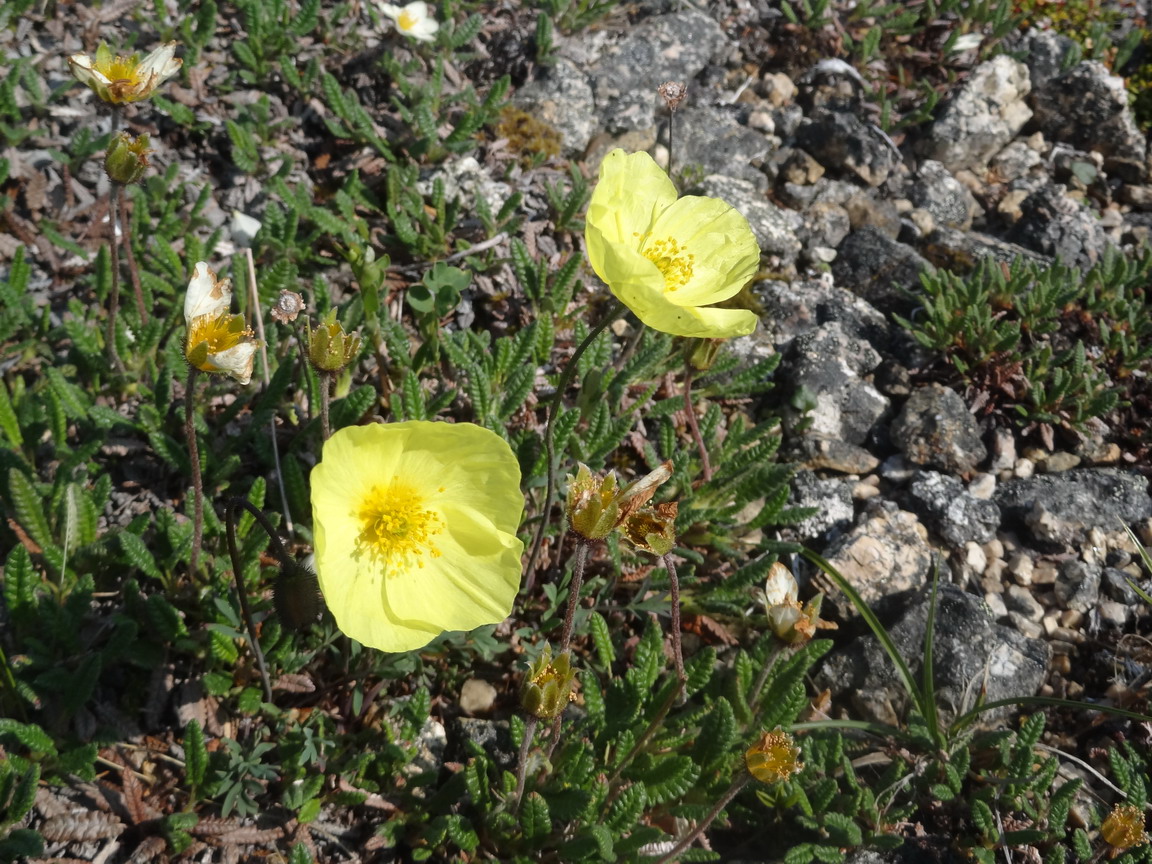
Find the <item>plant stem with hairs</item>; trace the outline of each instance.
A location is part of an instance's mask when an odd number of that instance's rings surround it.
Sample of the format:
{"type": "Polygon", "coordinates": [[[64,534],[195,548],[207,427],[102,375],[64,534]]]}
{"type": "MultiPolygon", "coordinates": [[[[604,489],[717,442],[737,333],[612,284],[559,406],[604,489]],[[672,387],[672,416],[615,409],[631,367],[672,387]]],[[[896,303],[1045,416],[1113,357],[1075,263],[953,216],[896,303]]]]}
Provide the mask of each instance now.
{"type": "Polygon", "coordinates": [[[198,568],[203,532],[203,489],[201,469],[193,414],[197,369],[190,365],[185,391],[185,432],[189,450],[189,457],[193,483],[194,499],[194,532],[189,567],[190,576],[194,578],[198,568]]]}
{"type": "Polygon", "coordinates": [[[320,414],[322,433],[322,441],[326,441],[331,437],[330,420],[330,407],[331,391],[333,375],[326,371],[318,371],[318,376],[320,388],[320,414]]]}
{"type": "Polygon", "coordinates": [[[670,851],[658,860],[655,864],[666,864],[673,861],[693,843],[711,824],[745,786],[749,783],[752,778],[749,774],[742,772],[712,808],[698,824],[680,839],[670,851]]]}
{"type": "Polygon", "coordinates": [[[708,451],[700,431],[694,407],[691,390],[692,378],[692,369],[691,364],[687,364],[685,369],[684,388],[685,411],[688,425],[699,454],[701,462],[701,469],[704,484],[709,482],[713,477],[708,451]]]}
{"type": "Polygon", "coordinates": [[[564,395],[578,367],[581,356],[606,327],[620,315],[624,305],[613,297],[612,304],[598,323],[577,347],[562,373],[549,407],[545,433],[545,443],[547,455],[547,478],[546,493],[526,568],[525,591],[530,591],[534,583],[536,561],[547,529],[555,491],[555,458],[554,427],[564,395]]]}
{"type": "Polygon", "coordinates": [[[239,553],[236,537],[237,510],[242,507],[248,509],[258,520],[263,528],[274,541],[282,564],[287,561],[287,554],[280,541],[262,513],[248,501],[242,498],[232,498],[225,509],[225,518],[228,548],[233,570],[234,580],[243,617],[264,690],[265,700],[269,703],[273,703],[273,694],[263,654],[257,637],[254,620],[248,603],[247,594],[243,581],[243,566],[239,553]]]}
{"type": "Polygon", "coordinates": [[[679,583],[673,556],[669,553],[661,557],[668,573],[670,586],[671,638],[675,667],[678,680],[682,685],[686,679],[684,667],[681,637],[681,616],[679,583]]]}
{"type": "Polygon", "coordinates": [[[122,374],[126,371],[117,349],[116,344],[120,286],[119,261],[119,207],[122,185],[112,180],[109,195],[110,223],[111,236],[109,242],[111,281],[106,338],[106,344],[109,361],[116,370],[122,374]]]}

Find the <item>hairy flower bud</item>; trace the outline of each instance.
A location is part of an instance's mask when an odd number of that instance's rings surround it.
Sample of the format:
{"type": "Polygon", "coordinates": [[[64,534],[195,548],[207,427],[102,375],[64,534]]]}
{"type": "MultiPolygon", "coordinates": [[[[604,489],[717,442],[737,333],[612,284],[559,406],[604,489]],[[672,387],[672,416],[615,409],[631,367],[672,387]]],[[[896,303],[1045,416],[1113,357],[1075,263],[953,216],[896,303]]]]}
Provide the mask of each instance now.
{"type": "Polygon", "coordinates": [[[336,319],[334,309],[325,316],[316,329],[308,331],[308,355],[311,363],[317,370],[333,373],[340,372],[351,363],[359,350],[361,342],[358,335],[346,333],[336,319]]]}
{"type": "Polygon", "coordinates": [[[602,539],[607,536],[616,528],[619,518],[618,488],[615,474],[611,472],[602,477],[595,476],[585,464],[579,463],[576,477],[568,476],[568,491],[565,510],[571,530],[588,540],[602,539]]]}
{"type": "Polygon", "coordinates": [[[562,653],[553,660],[550,646],[546,644],[540,655],[530,666],[521,690],[521,705],[530,714],[540,719],[549,720],[554,719],[562,713],[569,702],[575,699],[573,688],[576,672],[571,667],[571,656],[569,652],[562,653]]]}
{"type": "Polygon", "coordinates": [[[109,178],[115,183],[126,185],[136,182],[141,178],[149,164],[147,156],[152,151],[148,148],[149,136],[144,134],[136,138],[127,133],[121,132],[112,141],[105,156],[104,167],[109,178]]]}

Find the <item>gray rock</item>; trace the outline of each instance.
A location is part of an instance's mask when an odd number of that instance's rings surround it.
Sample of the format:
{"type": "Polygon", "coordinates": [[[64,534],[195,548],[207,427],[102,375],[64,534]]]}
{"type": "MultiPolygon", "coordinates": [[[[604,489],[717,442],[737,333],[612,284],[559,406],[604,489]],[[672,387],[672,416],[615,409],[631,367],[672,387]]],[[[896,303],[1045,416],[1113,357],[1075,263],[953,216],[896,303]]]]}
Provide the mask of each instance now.
{"type": "Polygon", "coordinates": [[[879,129],[863,121],[854,114],[837,111],[820,112],[809,122],[796,129],[796,143],[831,171],[873,187],[881,185],[900,160],[899,154],[879,129]]]}
{"type": "Polygon", "coordinates": [[[831,544],[825,557],[857,590],[866,603],[873,606],[891,595],[919,588],[925,582],[933,561],[933,552],[927,541],[927,531],[914,514],[899,509],[895,503],[873,499],[858,520],[858,524],[831,544]]]}
{"type": "Polygon", "coordinates": [[[1044,607],[1037,601],[1029,588],[1019,585],[1009,585],[1004,595],[1005,605],[1009,612],[1019,614],[1027,620],[1035,623],[1042,620],[1045,612],[1044,607]]]}
{"type": "Polygon", "coordinates": [[[517,749],[513,746],[508,722],[504,720],[498,721],[460,716],[450,720],[451,741],[449,751],[451,760],[466,761],[469,755],[468,742],[479,746],[500,766],[506,770],[514,770],[517,758],[517,749]]]}
{"type": "Polygon", "coordinates": [[[1026,176],[1034,169],[1041,165],[1043,159],[1040,153],[1022,141],[1013,141],[993,157],[990,166],[998,179],[1003,182],[1010,182],[1026,176]]]}
{"type": "Polygon", "coordinates": [[[1000,523],[1000,508],[992,501],[973,497],[958,479],[935,472],[917,472],[908,488],[910,509],[953,548],[960,548],[967,542],[986,543],[993,538],[1000,523]]]}
{"type": "Polygon", "coordinates": [[[815,201],[804,214],[808,245],[821,247],[832,248],[838,247],[851,230],[849,213],[841,206],[835,203],[815,201]]]}
{"type": "Polygon", "coordinates": [[[1117,531],[1121,524],[1131,524],[1152,517],[1152,498],[1148,497],[1148,482],[1139,475],[1109,468],[1087,468],[1006,481],[997,488],[994,499],[1001,509],[1005,523],[1028,528],[1033,538],[1049,548],[1077,548],[1087,541],[1090,530],[1097,527],[1106,532],[1117,531]]]}
{"type": "Polygon", "coordinates": [[[891,341],[893,324],[881,313],[858,295],[834,284],[830,278],[791,282],[771,281],[757,283],[753,289],[765,310],[763,329],[770,334],[774,345],[782,352],[798,336],[836,321],[850,337],[864,339],[879,352],[886,352],[891,341]]]}
{"type": "Polygon", "coordinates": [[[935,268],[912,248],[896,241],[875,228],[866,227],[850,233],[838,249],[838,256],[832,265],[832,272],[838,284],[857,293],[882,312],[887,313],[895,312],[906,315],[911,314],[912,304],[908,292],[920,287],[920,273],[934,272],[935,268]]]}
{"type": "Polygon", "coordinates": [[[768,137],[738,122],[736,108],[708,106],[690,106],[677,112],[676,129],[676,163],[685,166],[697,166],[706,174],[719,174],[728,177],[737,177],[761,191],[767,190],[767,177],[751,165],[767,158],[773,147],[768,137]]]}
{"type": "Polygon", "coordinates": [[[693,8],[671,14],[650,17],[634,27],[625,29],[621,38],[605,47],[589,70],[589,74],[601,126],[614,134],[651,128],[655,125],[658,110],[665,110],[656,88],[666,80],[692,81],[729,43],[718,23],[707,15],[693,8]]]}
{"type": "Polygon", "coordinates": [[[987,450],[981,439],[978,425],[960,396],[951,389],[938,384],[931,384],[913,392],[891,425],[891,442],[912,462],[951,473],[970,473],[987,457],[987,450]]]}
{"type": "Polygon", "coordinates": [[[1142,175],[1148,142],[1137,126],[1130,107],[1123,79],[1113,75],[1099,62],[1085,61],[1052,79],[1033,92],[1034,118],[1049,139],[1065,143],[1074,147],[1099,152],[1109,160],[1136,166],[1142,175]]]}
{"type": "Polygon", "coordinates": [[[797,235],[802,226],[802,220],[799,214],[779,208],[764,197],[751,182],[713,173],[701,182],[701,194],[723,199],[747,218],[759,244],[763,255],[769,256],[775,269],[791,270],[802,247],[797,235]]]}
{"type": "Polygon", "coordinates": [[[1011,265],[1015,260],[1023,258],[1045,266],[1052,264],[1051,257],[1013,243],[976,231],[963,231],[947,228],[937,228],[919,247],[921,254],[939,268],[962,272],[973,268],[982,260],[988,258],[1011,265]]]}
{"type": "Polygon", "coordinates": [[[1031,88],[1027,66],[1007,56],[1001,55],[978,66],[948,103],[929,131],[923,146],[924,155],[940,162],[951,171],[966,169],[979,170],[984,168],[992,157],[1012,140],[1033,115],[1025,100],[1031,88]]]}
{"type": "Polygon", "coordinates": [[[596,130],[596,119],[592,87],[586,74],[572,62],[562,57],[549,67],[543,67],[537,78],[516,92],[514,104],[554,127],[562,136],[562,153],[567,157],[574,157],[584,152],[596,130]]]}
{"type": "MultiPolygon", "coordinates": [[[[1052,651],[1046,643],[1025,637],[1007,626],[997,625],[980,599],[953,586],[939,586],[933,645],[933,667],[936,686],[936,705],[946,723],[973,706],[978,695],[989,701],[1034,695],[1043,683],[1052,651]]],[[[848,699],[865,718],[898,726],[910,706],[908,697],[890,658],[872,635],[859,638],[830,656],[816,676],[817,687],[829,687],[835,696],[848,699]]],[[[921,677],[930,591],[921,591],[888,633],[917,681],[921,677]]],[[[981,722],[992,722],[1006,715],[1008,709],[981,714],[981,722]]]]}
{"type": "Polygon", "coordinates": [[[792,479],[792,505],[800,507],[815,507],[819,512],[793,526],[800,540],[822,538],[831,533],[844,531],[850,527],[855,515],[852,497],[852,482],[839,479],[821,479],[811,471],[800,469],[792,479]]]}
{"type": "Polygon", "coordinates": [[[1080,53],[1081,49],[1071,37],[1058,34],[1053,30],[1042,30],[1033,28],[1026,33],[1020,43],[1020,50],[1028,69],[1033,89],[1043,87],[1052,79],[1066,71],[1072,58],[1080,53]]]}
{"type": "Polygon", "coordinates": [[[810,331],[794,339],[783,361],[783,371],[776,374],[788,380],[794,392],[804,394],[812,410],[802,412],[790,407],[784,414],[785,428],[793,434],[799,432],[837,439],[856,445],[864,443],[876,422],[886,413],[890,402],[862,377],[872,371],[880,362],[880,355],[864,340],[848,335],[837,321],[816,330],[810,331]]]}
{"type": "Polygon", "coordinates": [[[1067,265],[1087,270],[1097,262],[1111,242],[1098,217],[1083,205],[1066,195],[1063,186],[1047,184],[1024,199],[1020,206],[1021,217],[1011,232],[1010,238],[1044,255],[1057,258],[1067,265]]]}
{"type": "Polygon", "coordinates": [[[926,160],[919,167],[916,181],[909,190],[909,197],[915,205],[928,211],[938,225],[965,230],[971,227],[973,216],[977,210],[977,204],[970,191],[952,176],[942,163],[932,160],[926,160]]]}
{"type": "Polygon", "coordinates": [[[1065,609],[1085,613],[1089,612],[1099,601],[1101,578],[1101,569],[1078,559],[1068,559],[1062,563],[1054,589],[1055,596],[1065,609]]]}
{"type": "Polygon", "coordinates": [[[872,471],[879,465],[879,460],[868,450],[863,447],[845,442],[836,438],[806,433],[789,447],[789,458],[812,470],[833,471],[844,474],[862,475],[872,471]]]}
{"type": "Polygon", "coordinates": [[[1131,576],[1123,570],[1113,567],[1106,567],[1101,574],[1101,587],[1105,595],[1115,601],[1131,605],[1139,602],[1140,598],[1130,584],[1131,576]]]}

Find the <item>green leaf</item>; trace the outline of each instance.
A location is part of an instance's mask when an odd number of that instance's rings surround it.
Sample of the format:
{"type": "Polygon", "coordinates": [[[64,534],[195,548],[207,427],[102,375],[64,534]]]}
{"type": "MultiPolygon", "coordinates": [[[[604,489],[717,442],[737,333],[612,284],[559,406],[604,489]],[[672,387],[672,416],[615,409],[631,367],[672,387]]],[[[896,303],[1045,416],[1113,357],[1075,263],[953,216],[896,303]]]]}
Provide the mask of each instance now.
{"type": "Polygon", "coordinates": [[[591,633],[600,664],[606,671],[610,671],[615,660],[615,654],[607,622],[599,612],[593,612],[589,620],[591,633]]]}
{"type": "Polygon", "coordinates": [[[694,758],[707,771],[725,757],[736,740],[737,726],[735,714],[729,701],[721,697],[711,707],[701,725],[693,753],[694,758]]]}
{"type": "Polygon", "coordinates": [[[521,811],[521,826],[525,840],[530,841],[538,841],[546,837],[551,833],[552,827],[548,805],[544,798],[537,793],[533,791],[524,799],[521,811]]]}
{"type": "Polygon", "coordinates": [[[683,755],[670,755],[660,759],[652,766],[644,770],[635,772],[635,778],[645,785],[649,804],[659,804],[681,797],[692,788],[700,774],[700,768],[691,757],[683,755]]]}
{"type": "Polygon", "coordinates": [[[604,818],[603,822],[610,830],[619,835],[631,830],[640,824],[640,820],[648,800],[644,785],[640,783],[635,783],[623,789],[612,804],[604,818]]]}
{"type": "Polygon", "coordinates": [[[33,829],[21,828],[11,831],[0,843],[0,861],[15,861],[41,857],[44,852],[44,843],[40,834],[33,829]]]}
{"type": "Polygon", "coordinates": [[[186,771],[189,785],[195,790],[200,789],[203,785],[207,772],[208,754],[202,730],[197,720],[192,719],[185,730],[184,743],[186,771]]]}
{"type": "Polygon", "coordinates": [[[22,447],[24,442],[18,421],[10,397],[6,384],[0,379],[0,429],[13,447],[18,448],[22,447]]]}
{"type": "Polygon", "coordinates": [[[55,545],[47,520],[44,514],[43,496],[25,474],[16,467],[9,469],[9,488],[12,504],[18,521],[31,537],[42,549],[47,550],[55,545]]]}
{"type": "Polygon", "coordinates": [[[130,564],[147,575],[158,580],[163,580],[163,576],[150,550],[141,538],[127,530],[120,533],[117,537],[121,549],[130,564]]]}
{"type": "Polygon", "coordinates": [[[40,766],[32,762],[20,776],[13,790],[11,797],[3,811],[0,822],[15,823],[21,821],[32,808],[34,804],[40,776],[40,766]]]}
{"type": "Polygon", "coordinates": [[[23,545],[15,545],[9,554],[5,563],[3,584],[5,604],[13,616],[20,617],[32,612],[36,604],[36,589],[40,581],[40,577],[33,567],[30,555],[23,545]]]}
{"type": "Polygon", "coordinates": [[[0,741],[7,737],[15,740],[29,750],[31,754],[37,757],[54,756],[57,752],[53,739],[38,726],[31,724],[23,724],[11,719],[0,718],[0,741]]]}

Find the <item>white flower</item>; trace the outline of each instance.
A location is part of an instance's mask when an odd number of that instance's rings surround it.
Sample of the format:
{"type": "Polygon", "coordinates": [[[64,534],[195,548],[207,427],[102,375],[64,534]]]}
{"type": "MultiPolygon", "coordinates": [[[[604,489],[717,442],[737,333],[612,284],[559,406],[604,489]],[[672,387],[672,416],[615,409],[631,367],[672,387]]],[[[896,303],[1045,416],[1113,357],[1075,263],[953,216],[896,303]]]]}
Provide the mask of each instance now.
{"type": "Polygon", "coordinates": [[[378,4],[382,13],[395,21],[398,30],[411,38],[421,41],[432,41],[439,28],[439,23],[430,15],[428,4],[422,0],[417,0],[401,7],[385,3],[378,4]]]}
{"type": "Polygon", "coordinates": [[[251,246],[252,241],[263,225],[260,221],[235,209],[232,212],[232,220],[230,226],[232,237],[237,246],[244,247],[251,246]]]}
{"type": "Polygon", "coordinates": [[[949,53],[957,54],[976,49],[981,45],[984,37],[978,33],[970,33],[958,37],[954,42],[949,53]]]}
{"type": "Polygon", "coordinates": [[[245,325],[242,316],[230,314],[232,292],[230,280],[218,280],[205,262],[197,262],[185,299],[184,313],[188,330],[185,351],[187,362],[201,371],[226,374],[243,384],[248,384],[251,378],[255,352],[260,343],[245,325]]]}
{"type": "Polygon", "coordinates": [[[766,605],[769,609],[780,606],[797,604],[798,596],[798,585],[792,574],[786,566],[777,562],[772,565],[766,581],[764,596],[766,605]]]}
{"type": "Polygon", "coordinates": [[[141,60],[134,54],[130,56],[114,55],[107,45],[101,43],[94,57],[81,53],[70,56],[68,62],[75,77],[95,91],[103,101],[115,104],[131,103],[148,98],[160,84],[178,72],[183,61],[174,57],[176,42],[169,42],[154,50],[141,60]]]}

